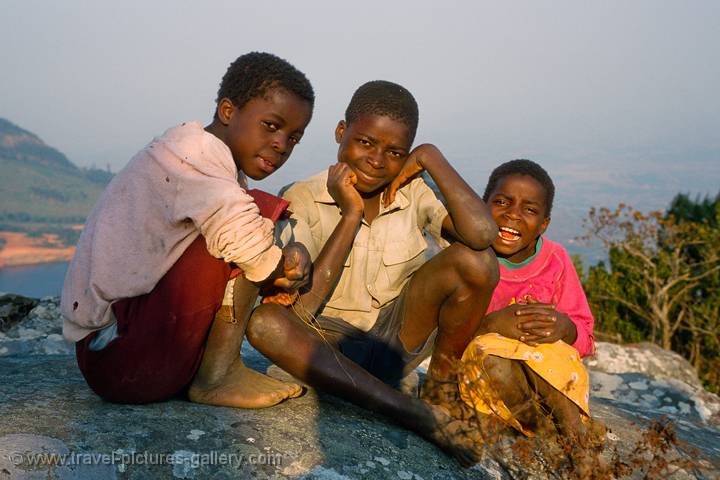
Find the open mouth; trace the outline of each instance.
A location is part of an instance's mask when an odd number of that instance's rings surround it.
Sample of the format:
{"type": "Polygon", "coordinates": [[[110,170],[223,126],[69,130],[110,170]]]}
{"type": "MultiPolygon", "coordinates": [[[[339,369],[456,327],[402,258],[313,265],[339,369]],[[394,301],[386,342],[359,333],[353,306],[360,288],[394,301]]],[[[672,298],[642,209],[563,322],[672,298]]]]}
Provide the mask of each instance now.
{"type": "Polygon", "coordinates": [[[514,229],[507,227],[499,227],[498,235],[503,239],[509,241],[515,241],[519,240],[521,236],[520,232],[514,229]]]}

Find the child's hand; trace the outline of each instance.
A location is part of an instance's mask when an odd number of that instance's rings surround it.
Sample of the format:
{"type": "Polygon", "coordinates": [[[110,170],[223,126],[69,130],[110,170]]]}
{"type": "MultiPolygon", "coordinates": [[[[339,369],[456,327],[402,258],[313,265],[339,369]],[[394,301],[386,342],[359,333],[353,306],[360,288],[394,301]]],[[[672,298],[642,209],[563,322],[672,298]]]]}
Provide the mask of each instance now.
{"type": "Polygon", "coordinates": [[[519,339],[527,344],[534,345],[541,343],[553,343],[558,340],[562,340],[569,344],[573,344],[577,336],[576,328],[574,324],[566,314],[557,311],[554,305],[541,303],[529,296],[526,299],[528,303],[522,309],[518,309],[516,314],[519,319],[516,327],[524,333],[519,339]]]}
{"type": "Polygon", "coordinates": [[[260,292],[263,294],[262,303],[275,303],[286,307],[291,305],[295,303],[299,296],[299,291],[288,292],[283,290],[275,290],[270,292],[260,292]]]}
{"type": "Polygon", "coordinates": [[[522,304],[514,304],[490,314],[492,321],[488,327],[488,331],[497,333],[507,338],[523,341],[523,337],[528,333],[518,328],[520,320],[517,313],[528,305],[522,304]]]}
{"type": "Polygon", "coordinates": [[[312,264],[308,251],[302,243],[293,242],[283,248],[283,260],[282,271],[278,277],[273,281],[273,286],[291,292],[297,290],[309,282],[312,264]]]}
{"type": "Polygon", "coordinates": [[[362,198],[356,189],[357,177],[350,167],[344,163],[337,163],[329,167],[327,187],[330,194],[337,203],[341,211],[344,215],[353,214],[362,214],[364,210],[364,204],[362,198]]]}
{"type": "Polygon", "coordinates": [[[400,172],[384,190],[383,199],[383,203],[385,207],[389,206],[395,199],[395,195],[398,189],[421,173],[425,169],[423,161],[427,156],[440,154],[439,150],[434,146],[429,144],[424,144],[415,148],[408,156],[400,172]]]}

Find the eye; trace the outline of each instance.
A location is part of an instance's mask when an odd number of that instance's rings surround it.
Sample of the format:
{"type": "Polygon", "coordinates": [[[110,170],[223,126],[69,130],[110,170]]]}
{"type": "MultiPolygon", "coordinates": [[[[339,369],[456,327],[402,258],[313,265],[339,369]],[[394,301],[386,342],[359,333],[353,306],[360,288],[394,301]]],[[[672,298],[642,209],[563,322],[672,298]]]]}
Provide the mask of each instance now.
{"type": "Polygon", "coordinates": [[[537,213],[537,210],[533,208],[526,208],[526,211],[531,214],[534,215],[538,214],[537,213]]]}
{"type": "Polygon", "coordinates": [[[364,139],[360,138],[356,140],[359,141],[357,142],[364,146],[369,146],[371,145],[369,141],[368,141],[364,139]]]}
{"type": "Polygon", "coordinates": [[[300,142],[301,137],[293,135],[289,137],[290,142],[294,144],[295,145],[299,144],[300,142]]]}
{"type": "Polygon", "coordinates": [[[389,155],[395,158],[400,158],[404,155],[403,154],[402,152],[394,151],[389,151],[389,155]]]}
{"type": "Polygon", "coordinates": [[[498,198],[496,198],[493,202],[494,204],[502,206],[507,205],[507,203],[504,199],[498,198]]]}
{"type": "Polygon", "coordinates": [[[278,125],[275,123],[271,121],[262,121],[262,123],[269,131],[274,132],[278,130],[278,125]]]}

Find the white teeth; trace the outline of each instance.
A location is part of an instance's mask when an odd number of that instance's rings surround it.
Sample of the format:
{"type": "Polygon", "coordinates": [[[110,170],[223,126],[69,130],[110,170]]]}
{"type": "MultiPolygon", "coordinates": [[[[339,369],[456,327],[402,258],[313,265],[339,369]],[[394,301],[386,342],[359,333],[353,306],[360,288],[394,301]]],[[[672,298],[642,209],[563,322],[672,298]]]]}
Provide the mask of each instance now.
{"type": "Polygon", "coordinates": [[[507,227],[500,227],[500,230],[510,233],[514,235],[520,235],[520,232],[514,229],[507,227]]]}

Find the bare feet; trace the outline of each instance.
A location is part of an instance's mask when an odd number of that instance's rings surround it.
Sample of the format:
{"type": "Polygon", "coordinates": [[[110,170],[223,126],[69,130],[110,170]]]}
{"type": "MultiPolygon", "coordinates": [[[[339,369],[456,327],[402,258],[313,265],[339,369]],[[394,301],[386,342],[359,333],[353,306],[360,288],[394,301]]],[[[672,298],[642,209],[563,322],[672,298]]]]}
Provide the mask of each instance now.
{"type": "Polygon", "coordinates": [[[452,409],[460,400],[459,391],[457,385],[457,381],[438,381],[427,375],[420,391],[420,398],[424,400],[428,404],[441,406],[452,413],[452,409]]]}
{"type": "Polygon", "coordinates": [[[428,404],[441,407],[453,418],[465,421],[471,420],[475,415],[475,411],[464,403],[460,397],[457,382],[446,381],[442,382],[435,380],[428,375],[420,391],[420,398],[428,404]]]}
{"type": "MultiPolygon", "coordinates": [[[[580,479],[606,478],[601,472],[607,472],[607,464],[601,455],[604,449],[607,429],[602,422],[591,420],[587,423],[579,422],[580,426],[572,425],[569,429],[566,424],[562,436],[557,438],[557,442],[568,454],[571,464],[572,472],[580,479]]],[[[563,425],[559,425],[559,429],[563,431],[563,425]]]]}
{"type": "Polygon", "coordinates": [[[190,387],[188,393],[189,398],[192,402],[211,405],[244,408],[263,408],[275,405],[289,398],[299,397],[304,392],[300,385],[280,381],[248,368],[238,359],[230,367],[224,376],[214,383],[209,385],[202,382],[196,377],[190,387]]]}
{"type": "Polygon", "coordinates": [[[427,425],[418,429],[419,433],[432,442],[445,452],[456,459],[462,466],[469,467],[477,463],[480,459],[482,444],[477,435],[477,430],[471,425],[461,420],[454,419],[450,416],[445,408],[435,405],[428,405],[430,412],[427,425]]]}
{"type": "Polygon", "coordinates": [[[605,445],[606,436],[608,431],[607,426],[602,422],[596,419],[590,419],[590,422],[587,428],[589,433],[589,440],[591,448],[597,449],[598,448],[603,449],[605,445]]]}

